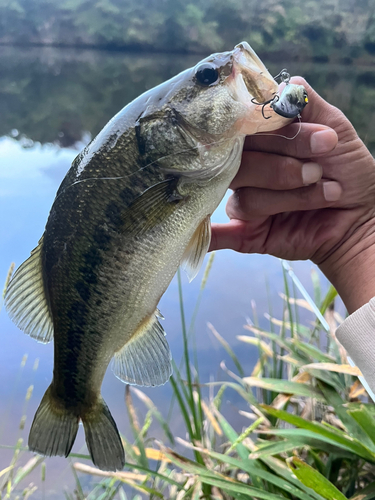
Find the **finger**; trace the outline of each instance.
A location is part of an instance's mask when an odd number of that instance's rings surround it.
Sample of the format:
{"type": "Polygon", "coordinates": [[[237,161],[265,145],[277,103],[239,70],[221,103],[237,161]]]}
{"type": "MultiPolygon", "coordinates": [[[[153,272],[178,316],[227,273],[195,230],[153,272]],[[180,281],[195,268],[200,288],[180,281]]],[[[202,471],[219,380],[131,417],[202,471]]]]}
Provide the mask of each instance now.
{"type": "Polygon", "coordinates": [[[212,236],[210,244],[209,251],[212,251],[224,249],[232,249],[239,252],[244,251],[247,253],[251,253],[251,248],[247,242],[246,250],[242,249],[244,240],[251,241],[251,235],[248,237],[245,236],[248,231],[247,222],[239,220],[232,220],[228,223],[224,224],[212,224],[212,236]]]}
{"type": "Polygon", "coordinates": [[[274,190],[287,190],[294,189],[317,182],[321,179],[322,173],[322,169],[319,164],[311,162],[303,162],[292,157],[284,156],[273,154],[249,151],[244,151],[242,157],[241,168],[231,183],[230,188],[235,190],[241,187],[251,187],[264,188],[274,190]]]}
{"type": "Polygon", "coordinates": [[[306,187],[285,191],[273,191],[268,189],[252,188],[247,187],[236,190],[227,202],[226,211],[230,219],[250,220],[255,217],[262,216],[268,216],[291,211],[296,211],[313,210],[332,206],[341,197],[342,191],[340,184],[334,181],[325,181],[306,187]]]}
{"type": "Polygon", "coordinates": [[[291,77],[291,83],[304,86],[307,91],[309,103],[304,109],[302,113],[302,122],[319,123],[327,126],[331,128],[336,129],[342,122],[344,120],[348,121],[344,114],[340,110],[323,99],[309,84],[303,77],[297,76],[291,77]]]}
{"type": "Polygon", "coordinates": [[[333,150],[336,146],[338,142],[338,136],[334,129],[314,123],[293,123],[281,129],[266,135],[259,134],[246,137],[244,150],[261,151],[271,153],[277,153],[281,155],[299,158],[316,158],[333,150]],[[295,137],[291,140],[285,139],[295,137]]]}

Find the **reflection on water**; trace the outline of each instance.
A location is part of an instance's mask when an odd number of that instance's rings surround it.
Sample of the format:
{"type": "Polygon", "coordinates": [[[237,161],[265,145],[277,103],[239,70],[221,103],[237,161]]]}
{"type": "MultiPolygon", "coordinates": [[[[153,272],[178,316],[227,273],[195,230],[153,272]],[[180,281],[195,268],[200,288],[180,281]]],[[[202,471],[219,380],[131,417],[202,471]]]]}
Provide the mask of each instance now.
{"type": "MultiPolygon", "coordinates": [[[[95,136],[109,119],[125,105],[140,94],[198,62],[199,56],[160,54],[129,54],[82,50],[43,48],[22,48],[2,47],[0,57],[0,136],[14,133],[42,143],[55,142],[64,147],[69,147],[83,139],[86,131],[95,136]]],[[[284,65],[290,73],[303,75],[327,100],[345,112],[369,147],[375,148],[374,130],[375,126],[375,102],[374,95],[375,69],[350,65],[334,65],[311,63],[304,64],[283,60],[279,65],[271,62],[268,66],[272,74],[277,74],[284,65]]]]}
{"type": "Polygon", "coordinates": [[[58,50],[49,48],[37,49],[20,49],[2,46],[0,60],[0,114],[2,118],[0,125],[0,136],[11,133],[12,129],[20,132],[33,140],[43,143],[56,142],[66,148],[83,138],[84,131],[88,131],[95,136],[110,118],[135,97],[197,62],[196,57],[163,55],[139,56],[135,54],[111,53],[95,51],[58,50]]]}
{"type": "MultiPolygon", "coordinates": [[[[5,278],[9,265],[13,260],[18,265],[26,258],[41,236],[57,188],[75,156],[91,136],[95,135],[115,113],[139,94],[198,61],[196,56],[147,55],[48,49],[19,49],[3,47],[0,56],[0,136],[9,135],[0,139],[1,249],[0,280],[5,278]]],[[[219,368],[220,360],[225,359],[228,367],[233,368],[231,361],[208,331],[207,320],[228,340],[243,364],[246,373],[250,373],[257,357],[257,347],[241,347],[235,336],[242,334],[247,317],[254,318],[251,301],[255,299],[261,326],[268,329],[268,321],[262,316],[268,309],[268,301],[272,302],[274,315],[280,317],[283,304],[278,294],[283,288],[282,270],[278,260],[267,256],[248,256],[225,251],[217,253],[196,322],[197,342],[202,381],[208,381],[212,375],[220,381],[228,377],[219,368]]],[[[19,437],[26,439],[33,415],[52,376],[52,345],[41,345],[21,333],[1,310],[0,319],[1,348],[0,353],[1,380],[0,387],[0,444],[14,445],[19,437]],[[23,402],[29,385],[34,385],[34,391],[26,409],[23,402]],[[18,430],[23,413],[27,413],[25,430],[18,430]],[[25,352],[29,355],[22,369],[20,365],[25,352]],[[38,357],[40,365],[35,370],[35,361],[38,357]]],[[[329,100],[345,111],[369,145],[375,149],[375,103],[373,86],[375,72],[367,69],[339,66],[299,65],[283,60],[279,65],[268,65],[274,75],[284,66],[293,74],[302,74],[329,100]]],[[[175,360],[179,361],[182,350],[177,284],[175,279],[161,301],[160,308],[166,318],[164,325],[175,360]]],[[[124,400],[124,385],[108,371],[103,384],[103,394],[121,431],[129,436],[124,400]]],[[[65,483],[73,490],[71,475],[66,461],[62,459],[48,459],[46,489],[49,498],[60,498],[65,483]]],[[[187,318],[191,317],[200,286],[201,273],[189,286],[184,280],[184,295],[187,318]]],[[[145,391],[166,414],[171,394],[170,384],[145,391]]],[[[237,413],[238,397],[228,393],[225,412],[239,428],[247,423],[237,413]]],[[[307,288],[311,290],[309,274],[313,266],[309,263],[295,263],[293,267],[307,288]]],[[[0,450],[0,470],[10,463],[12,451],[0,450]]],[[[182,420],[176,412],[171,426],[178,436],[183,432],[182,420]]],[[[223,202],[213,217],[216,222],[226,221],[223,202]]],[[[83,434],[81,430],[73,451],[83,450],[83,434]]],[[[164,439],[156,425],[153,435],[164,439]]],[[[34,477],[35,482],[40,483],[39,477],[34,477]]],[[[26,452],[24,462],[30,457],[26,452]]]]}

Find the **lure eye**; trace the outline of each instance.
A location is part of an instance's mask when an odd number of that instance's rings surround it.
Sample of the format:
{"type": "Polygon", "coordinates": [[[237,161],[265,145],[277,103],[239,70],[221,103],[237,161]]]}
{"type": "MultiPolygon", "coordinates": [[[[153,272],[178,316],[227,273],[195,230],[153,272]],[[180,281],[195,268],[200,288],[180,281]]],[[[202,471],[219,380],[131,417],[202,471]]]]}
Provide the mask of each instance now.
{"type": "Polygon", "coordinates": [[[212,85],[218,81],[219,77],[219,73],[217,69],[210,64],[206,63],[205,63],[201,65],[196,69],[195,76],[198,82],[199,83],[204,86],[208,86],[212,85]]]}
{"type": "Polygon", "coordinates": [[[306,91],[303,92],[304,101],[307,105],[308,101],[309,103],[308,99],[308,95],[306,91]]]}

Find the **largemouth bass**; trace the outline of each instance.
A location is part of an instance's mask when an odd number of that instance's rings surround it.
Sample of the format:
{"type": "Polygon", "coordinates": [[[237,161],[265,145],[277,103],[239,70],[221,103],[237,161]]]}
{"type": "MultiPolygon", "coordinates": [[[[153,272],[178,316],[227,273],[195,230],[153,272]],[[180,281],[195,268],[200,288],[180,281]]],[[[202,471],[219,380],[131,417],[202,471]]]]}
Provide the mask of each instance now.
{"type": "Polygon", "coordinates": [[[291,121],[279,115],[268,104],[266,121],[262,103],[270,103],[278,90],[277,84],[248,44],[244,41],[232,51],[214,54],[168,81],[142,95],[120,111],[76,158],[58,190],[43,236],[29,258],[19,267],[9,285],[5,301],[10,316],[23,331],[39,341],[46,343],[54,339],[54,362],[53,379],[38,408],[29,435],[29,450],[45,455],[68,455],[74,443],[79,423],[83,422],[87,444],[93,463],[103,470],[121,469],[125,463],[124,451],[116,425],[100,393],[105,370],[113,357],[114,374],[125,383],[152,386],[164,384],[171,375],[171,354],[159,318],[158,303],[180,265],[184,266],[191,279],[197,274],[210,243],[210,217],[220,202],[239,167],[245,135],[277,129],[291,121]]]}

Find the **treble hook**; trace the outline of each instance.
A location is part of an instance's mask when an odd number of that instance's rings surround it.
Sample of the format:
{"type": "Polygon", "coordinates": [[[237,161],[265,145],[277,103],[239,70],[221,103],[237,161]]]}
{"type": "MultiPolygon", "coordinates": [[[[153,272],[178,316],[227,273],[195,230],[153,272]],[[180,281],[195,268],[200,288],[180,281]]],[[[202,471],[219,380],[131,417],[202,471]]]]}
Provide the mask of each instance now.
{"type": "Polygon", "coordinates": [[[270,117],[266,117],[264,113],[264,109],[267,104],[273,103],[278,101],[279,99],[279,95],[275,94],[274,97],[267,101],[262,103],[257,102],[254,97],[253,99],[252,97],[251,101],[253,104],[262,106],[262,115],[265,120],[266,118],[266,120],[271,118],[271,115],[270,117]]]}

